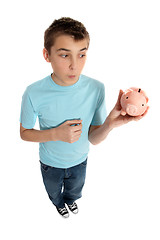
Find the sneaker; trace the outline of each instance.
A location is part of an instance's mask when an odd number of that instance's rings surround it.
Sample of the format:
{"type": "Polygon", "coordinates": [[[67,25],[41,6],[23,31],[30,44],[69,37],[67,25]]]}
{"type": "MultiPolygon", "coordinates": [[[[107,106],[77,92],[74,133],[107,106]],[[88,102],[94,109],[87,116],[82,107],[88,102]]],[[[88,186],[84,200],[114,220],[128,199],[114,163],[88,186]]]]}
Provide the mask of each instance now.
{"type": "Polygon", "coordinates": [[[73,204],[69,205],[68,206],[69,209],[72,213],[77,214],[78,212],[78,207],[76,203],[74,202],[73,204]]]}
{"type": "Polygon", "coordinates": [[[67,207],[61,208],[56,207],[58,212],[62,217],[67,218],[69,217],[69,213],[67,209],[65,208],[67,207]]]}

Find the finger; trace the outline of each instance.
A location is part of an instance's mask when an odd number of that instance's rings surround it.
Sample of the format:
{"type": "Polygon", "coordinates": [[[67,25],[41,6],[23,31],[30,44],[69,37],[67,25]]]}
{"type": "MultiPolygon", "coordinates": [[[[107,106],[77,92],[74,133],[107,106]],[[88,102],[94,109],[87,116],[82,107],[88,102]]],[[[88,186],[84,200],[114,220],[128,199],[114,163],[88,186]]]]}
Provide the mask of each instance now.
{"type": "Polygon", "coordinates": [[[80,137],[82,132],[83,131],[78,131],[74,133],[74,137],[80,137]]]}
{"type": "Polygon", "coordinates": [[[72,140],[72,144],[73,143],[79,140],[79,138],[76,138],[72,140]]]}
{"type": "Polygon", "coordinates": [[[121,108],[121,104],[120,101],[123,94],[124,93],[123,90],[120,89],[117,101],[115,106],[117,110],[121,110],[122,106],[121,108]]]}
{"type": "Polygon", "coordinates": [[[78,136],[75,136],[73,140],[74,142],[79,140],[80,136],[81,135],[76,135],[78,136]]]}
{"type": "Polygon", "coordinates": [[[80,136],[81,135],[74,135],[71,140],[72,142],[73,143],[79,140],[80,136]]]}
{"type": "Polygon", "coordinates": [[[147,115],[145,114],[147,114],[150,107],[148,105],[146,110],[142,115],[143,117],[147,115]]]}
{"type": "Polygon", "coordinates": [[[82,122],[83,121],[78,119],[76,120],[70,120],[66,121],[67,126],[68,125],[81,124],[82,122]]]}
{"type": "Polygon", "coordinates": [[[144,113],[140,116],[135,117],[136,122],[137,121],[141,119],[146,116],[147,113],[149,109],[149,106],[147,106],[147,108],[145,112],[146,113],[144,113]]]}
{"type": "Polygon", "coordinates": [[[82,124],[77,125],[79,126],[72,126],[72,128],[74,132],[81,131],[82,127],[82,124]]]}
{"type": "Polygon", "coordinates": [[[133,119],[134,121],[138,121],[143,118],[142,114],[141,116],[134,117],[133,119]]]}

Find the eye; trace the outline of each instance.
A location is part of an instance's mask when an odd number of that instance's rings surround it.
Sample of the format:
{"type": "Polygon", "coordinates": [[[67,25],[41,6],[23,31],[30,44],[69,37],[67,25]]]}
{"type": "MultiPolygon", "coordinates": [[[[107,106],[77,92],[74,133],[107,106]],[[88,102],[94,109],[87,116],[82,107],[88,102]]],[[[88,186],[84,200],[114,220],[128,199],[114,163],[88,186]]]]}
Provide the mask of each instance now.
{"type": "Polygon", "coordinates": [[[144,104],[141,105],[144,106],[144,104]]]}
{"type": "Polygon", "coordinates": [[[128,96],[125,98],[128,99],[128,96]]]}
{"type": "Polygon", "coordinates": [[[63,58],[65,58],[69,55],[62,54],[64,55],[59,55],[63,58]]]}
{"type": "Polygon", "coordinates": [[[86,56],[87,55],[81,54],[80,53],[80,58],[82,58],[86,56]]]}

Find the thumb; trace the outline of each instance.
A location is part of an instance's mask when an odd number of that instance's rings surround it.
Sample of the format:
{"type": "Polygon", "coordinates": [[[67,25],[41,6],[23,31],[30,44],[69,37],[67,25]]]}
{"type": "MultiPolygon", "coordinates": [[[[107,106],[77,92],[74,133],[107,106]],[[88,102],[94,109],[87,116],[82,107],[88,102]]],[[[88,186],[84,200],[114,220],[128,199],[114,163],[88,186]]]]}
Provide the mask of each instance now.
{"type": "Polygon", "coordinates": [[[116,110],[120,111],[122,107],[121,108],[121,103],[120,103],[122,95],[123,95],[123,90],[120,89],[117,101],[115,106],[116,110]]]}

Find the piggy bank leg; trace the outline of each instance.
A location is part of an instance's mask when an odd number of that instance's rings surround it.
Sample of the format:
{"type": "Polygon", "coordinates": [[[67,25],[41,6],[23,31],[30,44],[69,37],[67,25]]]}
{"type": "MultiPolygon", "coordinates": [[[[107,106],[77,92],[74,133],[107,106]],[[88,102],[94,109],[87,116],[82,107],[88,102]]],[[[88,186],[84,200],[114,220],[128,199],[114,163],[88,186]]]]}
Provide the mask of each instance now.
{"type": "Polygon", "coordinates": [[[126,115],[126,112],[123,110],[121,110],[121,115],[124,116],[126,115]]]}

